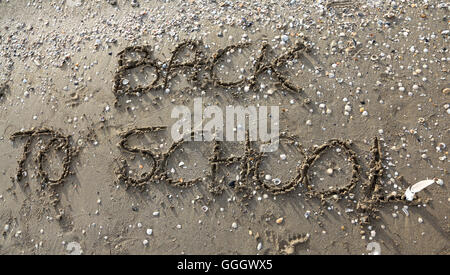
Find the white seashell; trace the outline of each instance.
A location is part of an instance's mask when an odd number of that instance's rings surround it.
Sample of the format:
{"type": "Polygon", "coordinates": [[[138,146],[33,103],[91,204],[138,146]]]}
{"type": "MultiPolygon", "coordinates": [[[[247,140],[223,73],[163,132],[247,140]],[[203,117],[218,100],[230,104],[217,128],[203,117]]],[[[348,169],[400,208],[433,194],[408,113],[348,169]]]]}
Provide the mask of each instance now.
{"type": "Polygon", "coordinates": [[[411,192],[416,193],[420,191],[429,186],[435,182],[434,180],[424,180],[417,183],[410,187],[411,188],[411,192]]]}
{"type": "Polygon", "coordinates": [[[281,180],[278,178],[272,179],[273,183],[273,184],[277,186],[277,185],[281,184],[281,180]]]}
{"type": "Polygon", "coordinates": [[[410,189],[410,188],[409,186],[405,192],[405,196],[408,201],[412,201],[414,198],[414,194],[416,193],[413,193],[410,189]]]}
{"type": "Polygon", "coordinates": [[[420,181],[413,185],[407,188],[407,189],[405,192],[405,196],[408,201],[412,201],[414,197],[415,193],[419,192],[429,186],[434,183],[442,182],[442,180],[438,179],[434,179],[430,180],[424,180],[420,181]]]}

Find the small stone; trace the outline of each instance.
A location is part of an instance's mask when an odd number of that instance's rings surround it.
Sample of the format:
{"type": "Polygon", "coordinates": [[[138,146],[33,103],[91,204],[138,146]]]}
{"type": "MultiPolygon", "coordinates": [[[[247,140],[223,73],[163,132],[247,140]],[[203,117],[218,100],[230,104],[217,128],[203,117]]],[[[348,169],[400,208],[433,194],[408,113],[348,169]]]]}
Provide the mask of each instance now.
{"type": "Polygon", "coordinates": [[[235,222],[232,223],[232,228],[235,229],[239,228],[238,227],[238,224],[235,222]]]}
{"type": "Polygon", "coordinates": [[[154,213],[153,211],[153,216],[155,216],[155,217],[160,215],[160,212],[156,211],[154,213]]]}
{"type": "Polygon", "coordinates": [[[131,5],[133,7],[139,7],[139,2],[138,4],[137,0],[132,0],[131,5]]]}
{"type": "Polygon", "coordinates": [[[332,168],[328,168],[326,171],[329,176],[331,176],[333,173],[333,169],[332,168]]]}

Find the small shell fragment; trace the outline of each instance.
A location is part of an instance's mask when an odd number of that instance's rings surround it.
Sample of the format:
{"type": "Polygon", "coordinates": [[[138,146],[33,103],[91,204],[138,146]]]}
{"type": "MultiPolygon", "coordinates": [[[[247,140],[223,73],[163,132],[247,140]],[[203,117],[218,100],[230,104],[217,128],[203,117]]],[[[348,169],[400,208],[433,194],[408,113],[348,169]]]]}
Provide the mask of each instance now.
{"type": "Polygon", "coordinates": [[[262,242],[258,243],[257,248],[257,249],[259,252],[262,248],[262,243],[260,243],[262,242]]]}
{"type": "Polygon", "coordinates": [[[278,178],[274,178],[276,179],[272,179],[273,184],[277,186],[277,185],[281,184],[281,180],[278,178]]]}

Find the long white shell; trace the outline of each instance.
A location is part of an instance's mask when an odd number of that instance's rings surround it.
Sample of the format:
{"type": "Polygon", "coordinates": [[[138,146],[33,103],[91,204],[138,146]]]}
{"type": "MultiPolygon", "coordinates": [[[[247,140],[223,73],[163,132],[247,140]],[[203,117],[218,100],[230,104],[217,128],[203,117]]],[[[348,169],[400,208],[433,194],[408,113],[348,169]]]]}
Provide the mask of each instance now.
{"type": "Polygon", "coordinates": [[[412,192],[415,193],[416,193],[422,190],[435,182],[434,180],[423,180],[421,181],[420,181],[410,187],[412,192]]]}
{"type": "Polygon", "coordinates": [[[405,196],[408,201],[412,201],[414,197],[415,193],[416,193],[422,190],[427,187],[436,182],[437,181],[433,179],[431,180],[424,180],[420,181],[413,185],[407,188],[407,189],[405,192],[405,196]]]}

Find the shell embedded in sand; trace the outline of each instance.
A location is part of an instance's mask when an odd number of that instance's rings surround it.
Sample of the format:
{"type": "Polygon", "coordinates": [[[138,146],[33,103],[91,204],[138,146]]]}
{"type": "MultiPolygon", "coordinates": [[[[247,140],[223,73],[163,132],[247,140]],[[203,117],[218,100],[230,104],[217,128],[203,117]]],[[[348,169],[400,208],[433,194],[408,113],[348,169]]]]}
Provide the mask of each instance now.
{"type": "Polygon", "coordinates": [[[407,188],[407,189],[405,192],[405,196],[408,201],[412,201],[414,198],[414,194],[418,192],[419,192],[432,184],[442,180],[437,179],[433,179],[431,180],[424,180],[420,181],[413,185],[407,188]]]}

